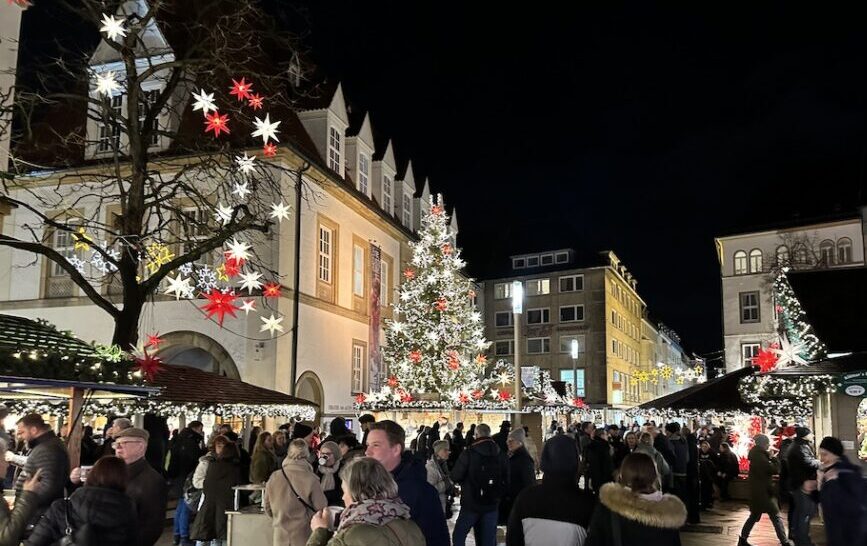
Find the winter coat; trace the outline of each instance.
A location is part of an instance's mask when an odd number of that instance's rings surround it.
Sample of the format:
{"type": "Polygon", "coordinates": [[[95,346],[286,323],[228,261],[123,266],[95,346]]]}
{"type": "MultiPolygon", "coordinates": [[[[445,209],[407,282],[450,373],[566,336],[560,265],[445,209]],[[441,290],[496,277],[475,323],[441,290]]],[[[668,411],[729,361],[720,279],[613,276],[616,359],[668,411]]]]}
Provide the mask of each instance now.
{"type": "Polygon", "coordinates": [[[670,467],[668,463],[661,453],[651,446],[642,444],[639,444],[636,448],[635,452],[648,454],[647,455],[654,459],[660,479],[661,487],[665,490],[671,489],[673,485],[673,476],[670,467]]]}
{"type": "Polygon", "coordinates": [[[605,440],[598,437],[594,437],[586,449],[586,454],[588,473],[590,484],[592,490],[598,492],[603,484],[613,481],[614,466],[609,443],[605,440]]]}
{"type": "Polygon", "coordinates": [[[787,466],[789,477],[789,485],[792,490],[800,489],[805,481],[811,480],[815,480],[819,466],[819,462],[816,458],[809,442],[802,439],[795,439],[789,447],[786,456],[787,466]]]}
{"type": "Polygon", "coordinates": [[[36,506],[38,499],[34,492],[23,492],[16,502],[14,510],[10,510],[6,502],[0,502],[0,546],[18,546],[27,524],[36,506]]]}
{"type": "Polygon", "coordinates": [[[237,456],[226,458],[218,458],[211,453],[201,458],[207,462],[202,488],[203,500],[191,527],[190,538],[194,540],[205,541],[218,539],[227,540],[227,518],[226,511],[234,510],[234,494],[233,487],[242,483],[240,461],[237,456]]]}
{"type": "MultiPolygon", "coordinates": [[[[337,469],[333,476],[334,478],[334,488],[327,490],[323,488],[323,492],[326,498],[328,506],[344,506],[342,486],[342,481],[340,477],[341,468],[346,464],[341,460],[335,462],[337,469]]],[[[320,486],[322,481],[321,479],[323,475],[322,466],[318,466],[315,473],[320,480],[320,486]]]]}
{"type": "Polygon", "coordinates": [[[661,433],[654,438],[653,445],[654,449],[662,455],[669,467],[673,469],[675,462],[675,454],[670,439],[661,433]]]}
{"type": "Polygon", "coordinates": [[[446,512],[447,498],[454,486],[447,471],[444,471],[437,457],[433,457],[426,462],[426,470],[427,480],[437,491],[444,514],[446,512]]]}
{"type": "Polygon", "coordinates": [[[198,464],[200,458],[206,453],[203,445],[204,437],[189,428],[183,428],[175,439],[170,449],[170,459],[167,474],[168,478],[176,481],[185,479],[190,473],[194,472],[198,464]]]}
{"type": "Polygon", "coordinates": [[[138,524],[138,546],[151,546],[158,541],[165,525],[165,516],[168,493],[168,488],[164,477],[152,468],[146,459],[141,459],[127,466],[128,481],[126,491],[127,496],[132,500],[136,511],[138,524]]]}
{"type": "Polygon", "coordinates": [[[618,526],[622,545],[661,546],[677,546],[681,545],[679,530],[685,523],[687,515],[686,508],[680,499],[672,495],[665,494],[658,500],[650,500],[618,484],[610,483],[603,485],[599,495],[600,501],[594,512],[585,546],[612,546],[616,544],[614,536],[618,526]]]}
{"type": "Polygon", "coordinates": [[[750,499],[749,506],[752,514],[766,513],[775,516],[779,511],[773,485],[773,476],[779,470],[777,461],[771,457],[767,451],[755,445],[749,452],[748,457],[750,463],[749,478],[750,499]]]}
{"type": "Polygon", "coordinates": [[[325,442],[332,441],[336,443],[340,441],[340,439],[347,437],[356,437],[346,426],[346,421],[341,417],[337,417],[330,422],[329,427],[329,435],[322,441],[325,442]]]}
{"type": "Polygon", "coordinates": [[[717,469],[717,459],[714,453],[710,451],[706,453],[699,452],[698,456],[699,470],[699,476],[702,481],[706,481],[712,483],[716,477],[717,469]]]}
{"type": "Polygon", "coordinates": [[[835,463],[824,470],[818,495],[822,510],[829,546],[851,546],[867,544],[867,483],[861,473],[861,469],[843,456],[835,463]]]}
{"type": "Polygon", "coordinates": [[[730,449],[728,452],[724,453],[720,452],[718,455],[717,464],[717,472],[724,474],[719,478],[726,480],[731,480],[736,479],[739,474],[739,465],[737,457],[730,449]]]}
{"type": "Polygon", "coordinates": [[[594,496],[578,487],[576,476],[559,476],[549,473],[544,476],[541,484],[531,486],[521,492],[515,500],[509,517],[506,538],[506,546],[581,546],[586,538],[596,500],[594,496]]]}
{"type": "Polygon", "coordinates": [[[461,498],[460,507],[476,513],[484,513],[497,510],[500,499],[496,499],[494,504],[479,504],[476,498],[475,490],[479,488],[474,483],[483,457],[497,457],[499,461],[501,486],[503,492],[507,491],[509,480],[509,464],[505,452],[501,451],[492,438],[480,438],[461,455],[451,473],[452,480],[456,483],[461,484],[461,498]]]}
{"type": "Polygon", "coordinates": [[[325,529],[318,529],[312,533],[306,544],[310,546],[423,546],[427,543],[418,526],[412,520],[396,519],[383,526],[377,526],[369,524],[353,525],[340,530],[335,535],[325,529]]]}
{"type": "Polygon", "coordinates": [[[65,536],[67,503],[69,519],[76,545],[89,546],[98,544],[102,546],[125,546],[135,542],[137,521],[134,507],[130,498],[124,493],[111,489],[86,486],[76,490],[68,499],[59,499],[54,502],[36,527],[26,543],[27,546],[47,546],[55,543],[65,536]]]}
{"type": "Polygon", "coordinates": [[[297,546],[305,544],[310,536],[310,521],[314,513],[297,499],[295,493],[316,511],[321,510],[327,506],[327,501],[321,487],[319,479],[306,461],[287,458],[280,469],[272,474],[267,483],[264,496],[264,510],[272,519],[274,545],[297,546]]]}
{"type": "Polygon", "coordinates": [[[671,464],[672,472],[675,476],[686,476],[689,471],[690,458],[689,447],[687,440],[678,434],[672,434],[668,439],[674,455],[674,462],[671,464]]]}
{"type": "Polygon", "coordinates": [[[509,516],[515,500],[524,489],[536,484],[535,467],[535,463],[524,446],[509,454],[508,458],[509,470],[509,480],[506,494],[500,502],[499,509],[499,524],[504,525],[508,522],[509,516]]]}
{"type": "Polygon", "coordinates": [[[461,453],[466,448],[466,443],[463,432],[457,429],[453,430],[451,448],[449,459],[449,466],[453,467],[461,453]]]}
{"type": "Polygon", "coordinates": [[[411,513],[411,519],[418,525],[426,539],[428,546],[450,546],[450,538],[448,529],[436,489],[427,482],[425,466],[421,462],[414,460],[410,454],[405,452],[402,457],[401,463],[391,473],[398,486],[399,496],[410,509],[411,513]]]}
{"type": "Polygon", "coordinates": [[[619,469],[624,459],[636,449],[630,449],[625,442],[619,442],[614,445],[613,463],[615,470],[619,469]]]}
{"type": "Polygon", "coordinates": [[[34,524],[56,499],[62,499],[70,471],[69,458],[65,447],[62,442],[53,431],[48,430],[38,437],[29,442],[30,451],[23,472],[19,473],[15,486],[16,503],[22,493],[24,482],[40,468],[42,472],[40,476],[41,484],[37,491],[37,504],[29,522],[34,524]]]}
{"type": "Polygon", "coordinates": [[[277,457],[274,451],[267,449],[260,449],[253,454],[250,470],[250,482],[254,484],[261,484],[266,482],[274,471],[278,470],[278,464],[277,457]]]}
{"type": "Polygon", "coordinates": [[[507,442],[510,429],[511,428],[501,427],[498,433],[492,435],[491,438],[494,441],[501,452],[506,453],[508,450],[507,442]]]}

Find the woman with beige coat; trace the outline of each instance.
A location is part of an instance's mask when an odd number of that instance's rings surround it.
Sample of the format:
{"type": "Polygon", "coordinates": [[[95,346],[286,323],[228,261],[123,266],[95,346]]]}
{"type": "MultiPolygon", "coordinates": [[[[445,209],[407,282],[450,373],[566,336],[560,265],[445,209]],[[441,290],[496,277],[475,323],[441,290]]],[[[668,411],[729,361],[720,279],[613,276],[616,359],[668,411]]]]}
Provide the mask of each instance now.
{"type": "Polygon", "coordinates": [[[274,472],[267,482],[264,497],[264,510],[271,517],[274,530],[274,543],[283,546],[304,546],[311,534],[310,522],[313,515],[327,506],[327,501],[320,484],[320,480],[314,472],[308,460],[310,453],[306,441],[297,438],[290,443],[287,455],[280,469],[274,472]]]}

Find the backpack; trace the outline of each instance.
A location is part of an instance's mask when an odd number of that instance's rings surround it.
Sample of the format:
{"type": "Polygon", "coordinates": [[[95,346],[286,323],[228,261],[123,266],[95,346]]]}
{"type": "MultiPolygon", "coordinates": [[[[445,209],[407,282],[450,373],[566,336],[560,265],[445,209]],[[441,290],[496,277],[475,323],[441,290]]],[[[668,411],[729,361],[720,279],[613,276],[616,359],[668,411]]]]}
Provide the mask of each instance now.
{"type": "Polygon", "coordinates": [[[506,492],[506,485],[503,481],[503,464],[498,453],[494,455],[483,455],[471,452],[475,464],[471,465],[469,479],[472,497],[478,505],[497,505],[506,492]]]}
{"type": "Polygon", "coordinates": [[[187,505],[189,511],[193,514],[197,513],[203,493],[201,489],[194,487],[192,482],[194,473],[190,473],[186,478],[183,485],[183,500],[187,505]]]}

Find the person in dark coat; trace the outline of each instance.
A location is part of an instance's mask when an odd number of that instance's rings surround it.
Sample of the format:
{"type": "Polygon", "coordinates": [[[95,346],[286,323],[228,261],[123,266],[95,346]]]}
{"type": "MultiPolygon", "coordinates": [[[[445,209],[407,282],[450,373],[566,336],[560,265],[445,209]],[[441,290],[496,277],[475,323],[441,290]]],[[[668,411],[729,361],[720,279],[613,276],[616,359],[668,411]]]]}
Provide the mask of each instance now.
{"type": "Polygon", "coordinates": [[[687,516],[686,507],[678,497],[660,492],[655,488],[659,480],[654,460],[645,453],[633,453],[625,458],[621,466],[619,483],[608,483],[602,486],[599,495],[599,502],[593,514],[585,546],[618,546],[622,545],[661,546],[681,546],[679,530],[685,523],[687,516]]]}
{"type": "Polygon", "coordinates": [[[72,532],[73,545],[124,546],[135,543],[137,520],[133,502],[125,493],[128,482],[126,464],[119,457],[103,457],[97,461],[87,476],[86,485],[73,492],[69,499],[59,499],[54,502],[36,527],[27,541],[27,546],[48,546],[56,543],[66,535],[67,522],[72,532]]]}
{"type": "MultiPolygon", "coordinates": [[[[191,421],[189,425],[180,431],[171,446],[169,466],[167,472],[167,476],[173,489],[180,499],[183,494],[182,487],[186,480],[195,470],[199,460],[205,453],[203,430],[203,423],[199,421],[191,421]]],[[[174,521],[174,537],[177,544],[188,541],[189,537],[190,510],[186,503],[181,498],[177,505],[174,521]]]]}
{"type": "Polygon", "coordinates": [[[165,515],[168,492],[167,484],[163,476],[151,467],[145,457],[149,434],[145,430],[132,427],[123,430],[116,434],[114,443],[117,456],[126,462],[128,479],[126,493],[132,500],[136,511],[138,526],[137,539],[135,543],[139,546],[151,546],[159,540],[165,526],[165,515]]]}
{"type": "Polygon", "coordinates": [[[24,482],[38,470],[41,470],[40,478],[41,486],[37,492],[37,503],[29,523],[34,525],[54,501],[64,497],[64,490],[70,470],[69,458],[65,447],[62,442],[38,414],[28,414],[18,421],[18,433],[27,444],[30,450],[22,471],[18,476],[15,486],[15,494],[16,500],[22,495],[24,482]]]}
{"type": "Polygon", "coordinates": [[[625,457],[635,451],[638,446],[638,437],[636,433],[630,431],[625,434],[624,441],[617,446],[615,448],[613,456],[613,462],[615,470],[619,469],[625,457]]]}
{"type": "Polygon", "coordinates": [[[384,420],[371,425],[368,437],[366,456],[376,459],[391,473],[397,483],[400,497],[410,509],[412,520],[418,525],[425,537],[428,546],[450,546],[448,529],[438,494],[435,488],[427,482],[427,475],[425,465],[416,459],[409,452],[404,452],[406,439],[404,429],[394,421],[384,420]]]}
{"type": "MultiPolygon", "coordinates": [[[[41,471],[37,470],[35,474],[24,482],[21,494],[15,502],[14,509],[10,509],[6,502],[0,502],[0,546],[18,546],[24,534],[25,529],[37,505],[38,499],[36,492],[41,486],[41,471]]],[[[6,460],[7,447],[0,441],[0,475],[5,475],[10,465],[6,460]]],[[[11,446],[7,452],[11,453],[11,446]]]]}
{"type": "Polygon", "coordinates": [[[466,445],[463,430],[464,426],[462,422],[458,422],[452,434],[452,442],[450,448],[450,455],[448,463],[450,469],[453,467],[461,453],[465,449],[466,445]]]}
{"type": "Polygon", "coordinates": [[[852,464],[844,454],[842,442],[835,437],[825,437],[819,445],[819,457],[821,465],[819,472],[818,496],[822,509],[828,546],[850,546],[867,544],[867,491],[860,467],[852,464]]]}
{"type": "Polygon", "coordinates": [[[476,539],[476,544],[480,546],[495,546],[499,503],[508,489],[510,481],[510,468],[506,453],[501,451],[490,435],[490,427],[481,423],[476,429],[477,440],[468,447],[458,460],[451,474],[452,480],[461,486],[460,512],[453,531],[453,546],[464,546],[467,534],[473,528],[476,539]],[[492,484],[482,482],[489,479],[492,484]]]}
{"type": "Polygon", "coordinates": [[[701,500],[699,471],[698,441],[695,434],[684,426],[681,430],[681,435],[685,439],[688,453],[686,489],[687,498],[686,503],[688,515],[688,523],[692,524],[696,524],[700,523],[701,500]]]}
{"type": "Polygon", "coordinates": [[[329,423],[329,434],[322,443],[330,441],[337,443],[342,438],[348,436],[354,436],[347,426],[346,421],[343,417],[338,416],[329,423]]]}
{"type": "Polygon", "coordinates": [[[92,466],[99,457],[99,447],[93,437],[93,427],[89,426],[85,426],[83,429],[83,433],[81,441],[80,461],[82,465],[92,466]]]}
{"type": "Polygon", "coordinates": [[[790,522],[790,536],[798,546],[812,544],[809,535],[810,521],[816,514],[817,508],[811,494],[816,488],[817,471],[820,465],[819,461],[814,456],[810,441],[812,437],[810,429],[803,427],[796,427],[796,438],[787,450],[786,460],[788,465],[790,490],[794,499],[794,513],[790,522]]]}
{"type": "Polygon", "coordinates": [[[509,484],[505,496],[500,500],[498,525],[506,525],[515,500],[522,491],[536,483],[535,463],[525,446],[526,437],[524,429],[520,428],[510,432],[507,442],[508,450],[509,478],[509,484]]]}
{"type": "Polygon", "coordinates": [[[506,538],[506,546],[572,546],[581,545],[585,539],[595,504],[595,497],[579,488],[579,456],[577,444],[573,439],[564,435],[554,435],[543,445],[540,466],[543,473],[542,483],[525,488],[515,500],[509,517],[506,538]]]}
{"type": "Polygon", "coordinates": [[[721,500],[726,501],[731,499],[728,489],[730,483],[738,477],[739,473],[739,463],[737,457],[731,449],[728,443],[723,442],[720,446],[720,450],[717,459],[717,484],[720,490],[720,494],[721,500]]]}
{"type": "Polygon", "coordinates": [[[143,422],[143,428],[150,434],[145,457],[154,470],[161,474],[165,474],[165,458],[168,451],[169,431],[166,418],[153,414],[149,413],[144,415],[143,422]]]}
{"type": "Polygon", "coordinates": [[[226,437],[222,435],[214,440],[215,451],[202,458],[207,467],[202,485],[203,501],[193,522],[190,538],[198,541],[227,540],[227,517],[226,512],[234,509],[234,496],[233,487],[242,483],[240,454],[237,445],[226,437]]]}
{"type": "Polygon", "coordinates": [[[491,438],[499,448],[502,453],[506,453],[508,449],[507,444],[508,435],[511,429],[511,425],[510,421],[503,421],[500,426],[500,429],[498,433],[494,434],[491,438]]]}
{"type": "Polygon", "coordinates": [[[587,472],[588,472],[590,490],[595,494],[598,494],[603,484],[613,481],[614,477],[614,465],[611,453],[610,445],[607,439],[607,432],[603,429],[598,429],[592,438],[586,449],[587,472]]]}
{"type": "Polygon", "coordinates": [[[706,510],[712,508],[713,504],[713,486],[717,476],[717,454],[712,453],[710,443],[702,440],[698,454],[699,470],[700,496],[700,508],[706,510]]]}
{"type": "Polygon", "coordinates": [[[416,446],[415,455],[418,460],[424,463],[429,459],[430,455],[428,451],[428,441],[427,443],[429,427],[423,425],[420,427],[418,436],[416,438],[416,446]]]}
{"type": "Polygon", "coordinates": [[[770,447],[770,440],[767,436],[759,434],[754,439],[755,445],[750,451],[748,457],[750,464],[749,476],[750,498],[749,504],[750,514],[742,529],[738,544],[740,546],[749,546],[748,539],[753,526],[760,520],[762,514],[767,514],[773,525],[778,538],[783,545],[791,544],[786,537],[785,531],[773,487],[773,475],[777,473],[779,469],[777,460],[771,457],[768,451],[770,447]]]}

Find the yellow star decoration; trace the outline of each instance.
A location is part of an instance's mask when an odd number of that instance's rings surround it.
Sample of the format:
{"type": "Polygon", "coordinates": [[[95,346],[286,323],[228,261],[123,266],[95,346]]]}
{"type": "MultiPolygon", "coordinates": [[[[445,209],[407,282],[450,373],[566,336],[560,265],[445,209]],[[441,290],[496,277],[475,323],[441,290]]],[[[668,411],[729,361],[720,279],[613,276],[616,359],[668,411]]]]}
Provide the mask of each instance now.
{"type": "Polygon", "coordinates": [[[699,376],[703,375],[704,371],[702,366],[698,364],[694,366],[694,373],[698,376],[699,376]]]}
{"type": "Polygon", "coordinates": [[[168,246],[162,243],[153,243],[147,246],[147,255],[148,259],[146,263],[146,267],[149,273],[153,274],[163,265],[174,259],[174,254],[169,250],[168,246]]]}
{"type": "Polygon", "coordinates": [[[673,368],[669,366],[663,366],[660,370],[660,374],[659,372],[660,377],[667,380],[671,378],[673,374],[673,368]]]}
{"type": "Polygon", "coordinates": [[[221,264],[215,271],[216,271],[218,280],[225,282],[229,282],[229,278],[225,271],[225,264],[221,264]]]}
{"type": "Polygon", "coordinates": [[[86,252],[90,250],[90,239],[86,235],[86,231],[84,227],[78,227],[77,233],[73,233],[72,236],[74,243],[73,248],[75,251],[82,250],[86,252]]]}
{"type": "Polygon", "coordinates": [[[640,382],[645,382],[649,381],[650,377],[650,373],[646,371],[638,371],[635,375],[636,379],[640,382]]]}
{"type": "Polygon", "coordinates": [[[682,375],[675,377],[675,383],[678,385],[683,385],[685,382],[685,377],[682,375]]]}

